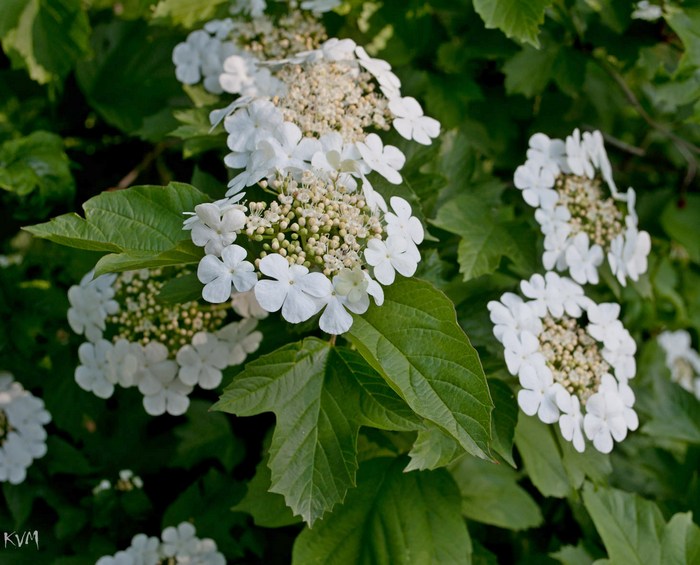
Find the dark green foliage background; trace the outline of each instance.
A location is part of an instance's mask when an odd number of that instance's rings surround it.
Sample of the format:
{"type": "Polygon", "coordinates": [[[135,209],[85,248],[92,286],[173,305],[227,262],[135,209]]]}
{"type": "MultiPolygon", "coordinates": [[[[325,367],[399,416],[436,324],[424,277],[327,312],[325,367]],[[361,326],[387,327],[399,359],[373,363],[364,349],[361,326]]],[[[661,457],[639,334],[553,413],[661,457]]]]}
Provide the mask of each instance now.
{"type": "MultiPolygon", "coordinates": [[[[457,318],[479,355],[474,374],[484,369],[494,407],[490,430],[471,430],[485,441],[472,445],[444,432],[450,422],[435,423],[416,396],[380,365],[356,360],[351,346],[370,358],[373,333],[391,334],[370,312],[335,349],[308,335],[312,328],[283,326],[274,316],[260,324],[266,339],[249,367],[229,370],[224,381],[239,386],[291,353],[346,358],[347,366],[316,359],[313,369],[328,388],[316,393],[324,407],[347,392],[333,387],[348,375],[358,375],[384,411],[348,403],[343,413],[350,429],[342,456],[325,470],[341,488],[316,509],[317,525],[308,530],[271,485],[280,482],[280,464],[273,461],[284,407],[222,401],[218,406],[250,417],[208,411],[222,391],[198,392],[186,416],[154,419],[144,413],[138,393],[121,389],[107,402],[81,390],[72,379],[80,341],[66,324],[67,290],[103,255],[98,251],[77,251],[34,238],[19,228],[76,210],[90,198],[114,188],[187,182],[212,198],[225,192],[224,135],[209,135],[206,115],[216,100],[197,87],[185,89],[175,80],[171,48],[210,18],[227,14],[224,0],[2,0],[0,14],[0,254],[21,256],[21,262],[0,269],[0,370],[10,370],[27,389],[43,398],[51,415],[47,455],[33,464],[23,485],[1,485],[0,531],[40,531],[40,550],[0,548],[0,563],[87,564],[127,546],[136,533],[159,534],[162,527],[192,519],[200,536],[214,538],[229,563],[588,563],[606,556],[614,564],[700,563],[700,402],[671,382],[655,337],[663,329],[689,329],[697,349],[700,326],[700,2],[664,2],[665,16],[652,22],[630,18],[634,5],[623,0],[419,0],[352,1],[323,18],[331,36],[351,37],[390,62],[402,80],[404,95],[415,96],[444,127],[439,142],[426,149],[391,138],[409,156],[401,190],[430,230],[418,276],[444,292],[456,306],[457,318]],[[538,130],[562,139],[575,128],[603,131],[618,186],[637,190],[640,226],[653,236],[648,274],[624,289],[607,271],[591,297],[622,303],[624,322],[639,344],[634,389],[642,427],[608,455],[578,454],[549,427],[518,414],[499,343],[492,337],[486,303],[540,269],[541,237],[531,211],[512,187],[512,173],[525,159],[528,138],[538,130]],[[144,479],[144,491],[92,495],[92,487],[128,467],[144,479]],[[340,460],[348,474],[335,473],[340,460]]],[[[423,283],[404,292],[445,305],[447,300],[423,283]]],[[[386,311],[402,312],[398,293],[386,311]]],[[[471,400],[455,398],[455,408],[471,400]]]]}

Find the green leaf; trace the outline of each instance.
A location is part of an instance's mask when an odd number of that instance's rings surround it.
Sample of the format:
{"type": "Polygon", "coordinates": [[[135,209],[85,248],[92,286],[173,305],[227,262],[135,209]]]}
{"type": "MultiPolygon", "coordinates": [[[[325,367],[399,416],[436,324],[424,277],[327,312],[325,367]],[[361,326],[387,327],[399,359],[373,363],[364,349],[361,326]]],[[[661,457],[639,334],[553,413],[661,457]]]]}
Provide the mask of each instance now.
{"type": "Polygon", "coordinates": [[[156,6],[153,15],[156,23],[165,23],[172,25],[178,25],[188,28],[192,28],[196,24],[213,18],[219,5],[228,1],[226,0],[210,0],[204,4],[199,0],[160,0],[156,6]],[[159,19],[166,20],[163,22],[158,22],[159,19]]]}
{"type": "Polygon", "coordinates": [[[452,465],[449,469],[461,493],[462,505],[462,514],[469,519],[507,529],[521,530],[539,526],[543,519],[538,505],[526,491],[517,484],[518,473],[507,466],[488,462],[467,456],[452,465]]]}
{"type": "Polygon", "coordinates": [[[98,262],[100,272],[111,270],[125,270],[150,266],[160,266],[197,261],[202,253],[193,247],[187,232],[182,230],[183,212],[193,210],[196,205],[209,199],[192,186],[180,183],[172,183],[166,187],[143,186],[112,192],[106,192],[92,198],[84,203],[85,219],[73,213],[55,217],[49,222],[25,228],[34,235],[60,244],[87,250],[112,252],[98,262]]]}
{"type": "Polygon", "coordinates": [[[268,465],[269,457],[268,455],[257,465],[255,475],[247,484],[247,492],[241,501],[231,509],[235,511],[248,513],[253,517],[253,521],[257,526],[269,528],[283,527],[301,522],[300,518],[293,515],[292,511],[285,503],[284,496],[270,491],[271,483],[271,472],[268,465]]]}
{"type": "Polygon", "coordinates": [[[445,470],[402,473],[406,460],[381,458],[362,463],[358,475],[358,487],[349,492],[345,503],[312,529],[306,529],[296,538],[291,563],[300,565],[349,563],[360,565],[470,564],[471,545],[470,538],[459,510],[459,492],[449,474],[445,470]]]}
{"type": "MultiPolygon", "coordinates": [[[[90,103],[108,123],[128,133],[136,132],[144,126],[144,120],[162,111],[180,97],[184,98],[180,84],[176,79],[171,58],[173,49],[178,40],[176,35],[153,31],[143,20],[129,21],[115,20],[96,27],[91,39],[95,56],[90,60],[81,62],[77,68],[78,84],[90,103]]],[[[172,122],[165,120],[160,138],[164,137],[172,127],[172,122]]],[[[157,132],[149,126],[148,137],[155,138],[157,132]]]]}
{"type": "Polygon", "coordinates": [[[489,442],[491,434],[491,412],[493,405],[478,354],[456,322],[454,306],[446,296],[426,282],[415,279],[400,279],[386,289],[385,301],[381,308],[373,305],[363,316],[354,316],[354,323],[347,336],[363,356],[418,415],[441,427],[458,441],[462,448],[479,457],[489,457],[489,442]]]}
{"type": "MultiPolygon", "coordinates": [[[[0,24],[3,49],[13,61],[14,67],[19,64],[26,67],[32,79],[42,84],[64,77],[72,68],[75,62],[89,53],[89,44],[90,28],[87,16],[79,0],[26,0],[19,2],[12,0],[7,9],[8,23],[0,24]],[[11,22],[15,21],[16,28],[11,22]]],[[[0,16],[5,16],[0,10],[0,16]]]]}
{"type": "Polygon", "coordinates": [[[489,191],[500,191],[503,186],[498,183],[486,183],[476,190],[461,194],[441,207],[432,223],[438,227],[461,237],[458,248],[458,260],[464,281],[494,272],[498,267],[503,257],[507,257],[516,262],[522,262],[523,258],[518,244],[510,233],[509,223],[498,220],[484,197],[489,191]]]}
{"type": "Polygon", "coordinates": [[[540,26],[544,21],[545,8],[551,4],[553,0],[531,0],[527,1],[517,0],[474,0],[474,7],[489,29],[496,28],[500,29],[507,37],[528,43],[535,47],[539,47],[538,35],[540,26]]]}
{"type": "Polygon", "coordinates": [[[583,490],[583,501],[603,541],[611,562],[629,565],[661,565],[661,539],[664,528],[663,516],[655,504],[634,494],[601,487],[595,488],[590,483],[586,483],[583,490]]]}
{"type": "Polygon", "coordinates": [[[164,284],[156,299],[159,302],[165,304],[178,304],[196,300],[201,297],[202,285],[197,277],[196,273],[189,273],[169,280],[164,284]]]}
{"type": "Polygon", "coordinates": [[[700,263],[700,239],[698,236],[698,225],[700,225],[700,195],[694,194],[687,194],[684,199],[683,205],[681,205],[674,200],[670,201],[661,214],[661,223],[664,229],[669,236],[685,247],[691,259],[696,263],[700,263]]]}
{"type": "Polygon", "coordinates": [[[543,495],[562,498],[568,495],[571,490],[568,476],[550,426],[543,423],[536,417],[529,417],[520,412],[517,425],[515,429],[515,443],[522,457],[525,468],[532,482],[543,495]]]}
{"type": "Polygon", "coordinates": [[[550,554],[550,556],[564,565],[590,565],[593,563],[593,559],[587,551],[580,545],[576,546],[568,545],[562,547],[556,552],[550,554]]]}
{"type": "Polygon", "coordinates": [[[489,386],[490,390],[495,406],[492,422],[492,434],[493,448],[506,462],[515,468],[515,463],[512,456],[513,440],[516,425],[518,418],[518,407],[517,402],[510,387],[502,381],[494,379],[489,379],[489,386]]]}
{"type": "Polygon", "coordinates": [[[64,151],[62,138],[46,131],[36,131],[25,137],[8,141],[0,146],[0,188],[13,192],[22,198],[38,190],[40,201],[67,202],[74,196],[75,188],[68,158],[64,151]]]}
{"type": "Polygon", "coordinates": [[[179,440],[175,452],[174,458],[168,462],[168,466],[189,469],[201,461],[208,459],[214,459],[220,461],[224,468],[230,472],[243,458],[243,446],[233,434],[231,427],[227,419],[223,414],[209,412],[209,402],[198,400],[193,400],[188,409],[186,415],[188,423],[177,427],[174,431],[179,440]]]}
{"type": "Polygon", "coordinates": [[[692,514],[689,512],[675,514],[668,523],[665,528],[662,541],[661,554],[661,563],[664,565],[688,565],[695,564],[700,562],[700,528],[692,521],[692,514]]]}
{"type": "Polygon", "coordinates": [[[572,443],[565,440],[560,433],[556,433],[558,442],[562,455],[562,461],[572,487],[577,490],[583,485],[585,478],[589,478],[596,484],[603,484],[607,482],[610,474],[612,473],[612,466],[609,455],[601,453],[589,445],[587,449],[581,454],[574,448],[572,443]]]}
{"type": "Polygon", "coordinates": [[[349,487],[354,486],[357,467],[357,437],[360,426],[383,424],[389,429],[394,425],[403,430],[408,415],[393,412],[399,400],[357,353],[345,348],[335,348],[317,338],[307,338],[303,342],[287,345],[250,363],[234,380],[213,408],[242,416],[250,416],[269,411],[276,413],[277,421],[270,449],[271,491],[284,495],[287,505],[310,525],[344,498],[349,487]],[[382,399],[389,399],[388,407],[381,411],[375,404],[384,404],[382,399]],[[373,391],[373,398],[367,398],[369,389],[373,391]]]}
{"type": "Polygon", "coordinates": [[[442,429],[434,425],[430,425],[426,430],[419,431],[416,439],[408,455],[412,459],[404,471],[423,470],[430,470],[446,466],[460,457],[466,452],[454,438],[442,429]]]}
{"type": "Polygon", "coordinates": [[[665,373],[654,380],[654,396],[655,400],[651,414],[651,418],[643,427],[642,431],[654,437],[700,444],[700,403],[695,396],[670,380],[665,373]]]}
{"type": "Polygon", "coordinates": [[[671,6],[668,10],[664,10],[665,18],[668,24],[679,37],[683,43],[685,49],[680,61],[677,73],[681,73],[687,70],[695,71],[700,65],[700,7],[696,7],[683,6],[685,7],[671,6]]]}
{"type": "Polygon", "coordinates": [[[558,53],[559,44],[551,48],[537,49],[527,46],[506,62],[503,66],[506,90],[510,94],[521,94],[529,98],[544,92],[546,86],[553,77],[553,66],[558,53]]]}

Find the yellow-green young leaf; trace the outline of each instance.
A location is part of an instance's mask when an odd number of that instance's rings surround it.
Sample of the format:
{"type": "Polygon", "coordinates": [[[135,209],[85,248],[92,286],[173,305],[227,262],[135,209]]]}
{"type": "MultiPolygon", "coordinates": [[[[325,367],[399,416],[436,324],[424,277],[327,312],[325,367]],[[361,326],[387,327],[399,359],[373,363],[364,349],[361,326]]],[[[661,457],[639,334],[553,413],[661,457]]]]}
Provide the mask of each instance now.
{"type": "Polygon", "coordinates": [[[114,271],[192,262],[203,255],[192,247],[188,231],[182,230],[183,212],[193,210],[197,204],[208,201],[208,197],[190,185],[179,183],[170,183],[167,187],[149,186],[133,187],[129,189],[99,194],[83,204],[85,219],[73,213],[59,216],[48,222],[24,228],[36,236],[44,238],[66,246],[95,251],[103,251],[113,253],[101,259],[99,266],[100,272],[114,271]]]}
{"type": "Polygon", "coordinates": [[[526,471],[532,482],[543,495],[548,496],[563,498],[569,494],[571,490],[569,479],[551,427],[541,422],[535,417],[530,417],[520,413],[517,425],[515,429],[515,443],[522,457],[526,471]]]}
{"type": "Polygon", "coordinates": [[[192,28],[196,23],[208,20],[215,16],[218,6],[228,1],[226,0],[209,0],[205,3],[200,0],[160,0],[154,10],[153,17],[156,23],[165,23],[182,26],[186,28],[192,28]],[[158,20],[165,20],[161,22],[158,20]]]}
{"type": "Polygon", "coordinates": [[[542,516],[538,505],[526,491],[517,484],[518,473],[505,465],[488,462],[467,456],[450,466],[450,471],[460,491],[462,514],[472,520],[513,530],[521,530],[539,526],[542,522],[542,516]]]}
{"type": "Polygon", "coordinates": [[[406,459],[378,458],[363,463],[358,473],[358,487],[350,491],[344,504],[310,530],[305,528],[295,541],[292,558],[293,565],[331,565],[342,564],[365,565],[414,565],[418,564],[467,565],[471,563],[471,543],[465,523],[460,514],[459,492],[450,475],[444,470],[403,473],[406,459]]]}
{"type": "Polygon", "coordinates": [[[474,0],[474,8],[481,17],[488,28],[499,28],[507,37],[531,44],[535,47],[539,47],[538,35],[540,26],[544,21],[545,8],[552,4],[552,0],[474,0]]]}
{"type": "Polygon", "coordinates": [[[344,498],[348,489],[354,485],[357,466],[357,436],[361,425],[381,426],[387,429],[403,429],[420,427],[418,421],[384,382],[358,354],[346,348],[336,348],[316,338],[308,338],[301,342],[287,345],[248,364],[227,388],[214,409],[242,416],[250,416],[270,411],[276,414],[277,422],[270,447],[271,491],[284,495],[287,505],[310,525],[344,498]]]}
{"type": "Polygon", "coordinates": [[[365,358],[418,415],[440,427],[457,440],[464,450],[481,457],[490,457],[489,444],[491,437],[491,413],[493,405],[478,354],[457,323],[453,304],[444,294],[425,281],[401,278],[386,289],[385,301],[381,307],[373,306],[362,316],[354,316],[354,323],[347,336],[365,358]]]}
{"type": "Polygon", "coordinates": [[[601,487],[595,488],[591,483],[586,483],[583,490],[583,501],[603,541],[611,562],[615,564],[636,565],[661,565],[661,540],[664,528],[664,520],[659,508],[653,503],[634,494],[601,487]]]}

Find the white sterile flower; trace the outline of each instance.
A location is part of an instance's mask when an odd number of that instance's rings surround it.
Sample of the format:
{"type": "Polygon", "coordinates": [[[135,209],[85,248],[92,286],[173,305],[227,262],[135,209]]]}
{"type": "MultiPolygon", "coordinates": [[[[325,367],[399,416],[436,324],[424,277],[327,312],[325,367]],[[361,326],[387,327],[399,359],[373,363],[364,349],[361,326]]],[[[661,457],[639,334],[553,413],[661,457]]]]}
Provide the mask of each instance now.
{"type": "Polygon", "coordinates": [[[341,135],[337,132],[330,132],[320,137],[321,149],[312,156],[311,163],[314,168],[337,175],[338,182],[352,192],[356,189],[357,183],[353,177],[368,174],[371,170],[364,162],[359,151],[354,143],[345,143],[341,135]]]}
{"type": "Polygon", "coordinates": [[[132,538],[131,546],[126,550],[134,559],[134,565],[157,565],[160,561],[160,540],[156,537],[150,537],[144,534],[138,534],[132,538]]]}
{"type": "Polygon", "coordinates": [[[368,206],[374,213],[378,210],[387,211],[387,206],[383,197],[379,192],[375,191],[368,179],[364,175],[361,177],[362,181],[362,191],[368,206]]]}
{"type": "Polygon", "coordinates": [[[0,428],[0,482],[8,481],[12,484],[19,484],[25,480],[27,470],[34,459],[42,457],[47,453],[46,442],[47,435],[43,426],[52,420],[50,414],[45,410],[43,401],[24,390],[20,383],[16,382],[10,373],[4,371],[0,373],[0,420],[3,424],[0,428]]]}
{"type": "Polygon", "coordinates": [[[197,332],[192,338],[191,345],[185,345],[177,352],[176,359],[180,366],[178,374],[179,379],[187,385],[193,386],[198,385],[204,389],[214,389],[221,383],[222,377],[221,370],[228,366],[228,343],[218,339],[217,335],[207,332],[197,332]]]}
{"type": "Polygon", "coordinates": [[[604,146],[604,141],[601,132],[597,131],[583,133],[583,143],[593,166],[600,171],[603,178],[607,184],[614,199],[619,193],[612,175],[612,168],[604,146]]]}
{"type": "Polygon", "coordinates": [[[258,18],[262,16],[267,6],[266,0],[234,0],[234,1],[230,8],[230,14],[245,14],[250,16],[253,18],[258,18]]]}
{"type": "Polygon", "coordinates": [[[402,178],[398,171],[402,168],[406,160],[405,155],[397,148],[393,146],[384,146],[383,142],[377,134],[372,133],[367,135],[364,142],[357,142],[356,145],[365,163],[373,170],[381,175],[393,184],[401,184],[402,178]]]}
{"type": "Polygon", "coordinates": [[[112,351],[113,347],[112,343],[106,340],[102,339],[95,343],[85,342],[79,348],[78,353],[81,364],[75,369],[75,380],[80,387],[89,392],[93,392],[97,397],[105,399],[111,397],[114,392],[114,385],[117,379],[107,358],[108,353],[112,351]]]}
{"type": "Polygon", "coordinates": [[[598,284],[599,280],[597,268],[602,264],[604,257],[603,249],[599,245],[595,244],[589,247],[589,240],[588,235],[584,232],[580,232],[572,239],[570,244],[566,250],[565,255],[571,277],[579,284],[598,284]]]}
{"type": "Polygon", "coordinates": [[[384,215],[384,219],[387,224],[386,233],[390,236],[399,236],[404,238],[408,245],[408,252],[414,254],[417,260],[420,260],[420,255],[416,246],[422,242],[424,238],[424,229],[419,219],[412,215],[412,210],[410,205],[405,199],[398,197],[390,197],[390,203],[394,213],[388,212],[384,215]]]}
{"type": "Polygon", "coordinates": [[[507,367],[510,373],[514,376],[518,376],[529,370],[528,367],[535,369],[543,364],[543,359],[541,353],[539,353],[539,342],[536,336],[529,332],[523,331],[518,334],[511,330],[504,332],[503,339],[503,343],[505,350],[505,358],[507,367]]]}
{"type": "Polygon", "coordinates": [[[209,120],[211,127],[210,132],[214,130],[222,121],[238,109],[247,106],[254,101],[254,97],[250,96],[240,96],[227,105],[226,107],[212,110],[209,114],[209,120]]]}
{"type": "Polygon", "coordinates": [[[584,418],[584,430],[586,435],[593,443],[595,448],[602,453],[609,453],[613,446],[613,439],[619,442],[625,439],[628,429],[635,430],[638,425],[637,415],[631,408],[634,402],[634,396],[630,388],[625,384],[618,385],[617,381],[610,375],[606,373],[603,377],[599,390],[588,399],[586,406],[586,414],[584,418]]]}
{"type": "Polygon", "coordinates": [[[308,319],[319,311],[323,304],[319,299],[323,294],[325,283],[328,279],[321,273],[316,272],[310,273],[306,267],[299,265],[290,266],[287,260],[279,254],[273,253],[263,258],[259,264],[259,269],[263,274],[277,280],[262,279],[254,287],[256,299],[261,306],[269,312],[275,312],[281,309],[283,318],[292,323],[299,323],[308,319]]]}
{"type": "Polygon", "coordinates": [[[386,97],[390,99],[400,96],[400,91],[401,83],[399,79],[391,70],[391,65],[386,61],[369,57],[365,49],[360,46],[356,46],[355,51],[359,64],[375,77],[386,97]]]}
{"type": "Polygon", "coordinates": [[[327,333],[334,334],[342,334],[349,330],[352,324],[352,317],[346,310],[359,314],[366,312],[370,304],[369,297],[370,287],[373,282],[379,288],[378,284],[370,279],[366,272],[361,270],[359,266],[352,269],[343,268],[333,279],[332,284],[326,285],[325,293],[322,299],[326,305],[325,309],[319,321],[320,328],[327,333]]]}
{"type": "Polygon", "coordinates": [[[310,10],[316,13],[322,13],[330,11],[336,8],[341,4],[341,0],[303,0],[300,7],[306,10],[310,10]]]}
{"type": "Polygon", "coordinates": [[[226,39],[236,26],[235,22],[230,18],[225,18],[223,19],[215,19],[205,23],[204,28],[206,31],[215,37],[220,40],[226,39]]]}
{"type": "Polygon", "coordinates": [[[514,177],[514,183],[517,188],[523,191],[523,197],[527,204],[533,207],[541,207],[545,209],[552,209],[558,201],[558,193],[553,189],[555,182],[555,178],[550,169],[542,168],[537,164],[528,161],[525,165],[521,165],[516,169],[514,177]]]}
{"type": "Polygon", "coordinates": [[[548,271],[554,268],[561,271],[566,269],[567,265],[566,256],[566,250],[569,244],[569,236],[571,229],[570,224],[560,224],[553,227],[552,231],[544,236],[544,247],[545,251],[542,257],[543,265],[548,271]]]}
{"type": "Polygon", "coordinates": [[[187,522],[182,522],[176,528],[171,526],[164,529],[161,536],[163,542],[162,547],[163,554],[167,557],[185,558],[189,557],[197,551],[198,547],[198,540],[195,536],[196,531],[194,526],[187,522]]]}
{"type": "Polygon", "coordinates": [[[527,151],[527,160],[537,166],[549,171],[555,176],[568,169],[566,162],[566,147],[564,141],[557,139],[551,139],[543,133],[536,133],[529,139],[529,148],[527,151]]]}
{"type": "Polygon", "coordinates": [[[197,84],[201,79],[201,63],[202,53],[206,52],[210,45],[212,40],[211,36],[206,32],[202,30],[198,30],[190,33],[185,42],[179,44],[173,49],[172,60],[176,67],[175,71],[177,79],[184,84],[197,84]]]}
{"type": "Polygon", "coordinates": [[[225,343],[228,348],[228,352],[227,365],[232,366],[242,364],[248,355],[254,352],[258,349],[263,337],[262,333],[258,331],[254,331],[257,326],[257,319],[250,318],[238,322],[234,322],[227,325],[220,329],[216,334],[217,338],[225,343]]]}
{"type": "Polygon", "coordinates": [[[544,277],[539,274],[535,274],[527,281],[523,280],[520,285],[522,293],[527,297],[533,299],[528,304],[539,317],[544,317],[548,310],[554,317],[561,317],[565,310],[565,303],[567,299],[567,294],[562,283],[563,278],[551,271],[546,273],[544,277]]]}
{"type": "Polygon", "coordinates": [[[247,318],[264,319],[268,317],[269,313],[261,307],[256,298],[254,290],[252,289],[245,292],[233,292],[231,299],[231,306],[236,313],[243,318],[247,318]]]}
{"type": "Polygon", "coordinates": [[[542,233],[546,236],[553,233],[560,231],[564,234],[564,239],[568,236],[571,230],[569,223],[571,218],[571,214],[566,206],[556,206],[550,209],[538,208],[535,211],[535,219],[540,224],[542,233]]]}
{"type": "Polygon", "coordinates": [[[223,91],[233,94],[246,94],[253,95],[256,93],[250,91],[255,86],[255,62],[253,58],[245,53],[237,53],[231,55],[224,60],[223,65],[223,72],[219,75],[218,79],[220,87],[223,91]]]}
{"type": "Polygon", "coordinates": [[[119,304],[113,299],[114,293],[112,285],[116,279],[116,275],[102,275],[93,279],[94,271],[89,271],[81,280],[79,285],[72,286],[68,292],[68,298],[71,306],[68,311],[67,316],[70,327],[78,334],[84,334],[89,341],[95,342],[101,339],[107,317],[119,311],[119,304]]]}
{"type": "Polygon", "coordinates": [[[572,173],[579,176],[585,176],[592,179],[595,175],[593,164],[591,162],[589,153],[586,146],[583,142],[580,132],[577,127],[572,134],[566,138],[566,143],[567,163],[572,173]]]}
{"type": "Polygon", "coordinates": [[[430,117],[424,115],[423,110],[415,98],[409,97],[397,97],[390,100],[388,105],[389,109],[394,116],[393,125],[400,135],[406,139],[410,140],[412,139],[421,144],[428,145],[432,144],[432,139],[438,137],[440,132],[440,123],[436,120],[430,117]]]}
{"type": "Polygon", "coordinates": [[[572,443],[575,449],[580,453],[584,452],[585,448],[585,444],[583,432],[583,416],[581,412],[581,406],[579,398],[575,395],[569,394],[563,387],[559,387],[556,393],[556,400],[557,406],[561,412],[559,419],[559,425],[561,433],[564,439],[572,443]]]}
{"type": "Polygon", "coordinates": [[[491,320],[494,324],[494,335],[501,342],[506,331],[511,330],[518,334],[524,330],[538,336],[542,328],[541,320],[529,305],[523,302],[521,297],[513,293],[504,293],[499,301],[490,301],[487,305],[490,315],[491,320]]]}
{"type": "Polygon", "coordinates": [[[230,299],[233,286],[238,292],[244,292],[253,288],[257,281],[257,276],[251,263],[244,260],[247,255],[246,250],[240,246],[233,244],[223,250],[220,258],[213,255],[207,255],[199,263],[197,274],[199,280],[205,285],[202,291],[202,297],[207,301],[213,303],[223,303],[230,299]]]}
{"type": "Polygon", "coordinates": [[[191,237],[194,244],[204,248],[206,253],[220,256],[224,248],[230,245],[235,241],[237,234],[245,225],[246,217],[243,211],[232,205],[220,206],[215,203],[204,203],[195,206],[195,213],[199,221],[191,224],[191,237]]]}
{"type": "Polygon", "coordinates": [[[253,151],[261,141],[269,138],[284,122],[282,114],[278,108],[268,100],[254,100],[247,106],[239,109],[224,119],[224,126],[228,134],[227,143],[232,152],[253,151]]]}
{"type": "Polygon", "coordinates": [[[136,378],[143,364],[143,351],[142,346],[138,343],[133,343],[123,338],[119,338],[114,344],[112,348],[106,351],[105,356],[109,369],[108,374],[121,386],[127,388],[136,384],[136,378]]]}
{"type": "Polygon", "coordinates": [[[652,4],[647,0],[642,0],[636,3],[635,9],[630,16],[634,19],[639,19],[649,21],[655,21],[663,16],[663,11],[661,5],[652,4]]]}
{"type": "Polygon", "coordinates": [[[634,355],[636,352],[636,343],[627,330],[623,328],[619,330],[617,343],[612,347],[604,347],[602,350],[602,356],[614,368],[615,376],[620,380],[625,380],[633,378],[636,373],[636,361],[634,355]]]}
{"type": "Polygon", "coordinates": [[[677,383],[700,399],[700,354],[692,348],[690,334],[684,330],[678,330],[673,332],[669,331],[662,332],[657,338],[665,353],[665,362],[671,373],[672,381],[677,383]]]}
{"type": "Polygon", "coordinates": [[[593,304],[588,307],[587,312],[589,323],[585,330],[595,339],[603,343],[607,348],[612,349],[618,347],[626,332],[619,318],[620,310],[620,305],[615,303],[593,304]]]}
{"type": "Polygon", "coordinates": [[[143,404],[147,413],[154,416],[160,415],[166,412],[172,415],[181,415],[185,413],[189,405],[188,395],[192,392],[192,387],[185,384],[177,378],[178,370],[178,363],[168,358],[168,349],[161,343],[152,340],[144,348],[144,365],[138,385],[139,390],[144,396],[143,404]]]}
{"type": "Polygon", "coordinates": [[[518,393],[518,404],[525,414],[531,416],[537,414],[540,420],[546,423],[555,423],[559,417],[559,412],[555,400],[559,385],[554,383],[550,371],[546,370],[538,370],[530,365],[524,365],[520,371],[519,382],[523,388],[518,393]]]}
{"type": "Polygon", "coordinates": [[[134,557],[132,554],[126,551],[118,551],[115,555],[111,556],[104,556],[98,559],[95,565],[136,565],[134,557]]]}
{"type": "Polygon", "coordinates": [[[417,268],[417,260],[415,255],[408,251],[408,244],[405,238],[398,236],[389,236],[385,241],[375,238],[369,240],[364,253],[367,263],[374,268],[373,273],[377,281],[384,285],[389,285],[393,283],[395,278],[395,271],[406,277],[412,277],[417,268]]]}
{"type": "Polygon", "coordinates": [[[302,137],[302,132],[296,124],[290,122],[286,122],[277,127],[272,136],[261,142],[261,148],[270,156],[264,166],[270,169],[285,171],[298,171],[308,169],[313,155],[322,148],[319,141],[308,137],[302,137]]]}
{"type": "Polygon", "coordinates": [[[644,231],[638,231],[635,226],[629,226],[624,234],[620,234],[612,240],[608,257],[608,261],[612,271],[616,276],[621,285],[626,286],[626,279],[629,278],[634,281],[638,280],[640,275],[646,272],[648,264],[647,259],[651,245],[649,234],[644,231]]]}

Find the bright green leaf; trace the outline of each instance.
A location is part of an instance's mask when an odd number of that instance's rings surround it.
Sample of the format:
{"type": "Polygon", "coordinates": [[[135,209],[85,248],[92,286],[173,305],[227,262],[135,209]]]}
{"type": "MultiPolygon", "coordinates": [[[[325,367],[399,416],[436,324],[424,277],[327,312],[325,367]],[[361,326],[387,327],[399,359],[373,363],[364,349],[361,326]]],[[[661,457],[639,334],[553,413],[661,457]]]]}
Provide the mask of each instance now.
{"type": "Polygon", "coordinates": [[[692,521],[692,514],[688,512],[675,514],[668,523],[665,528],[662,541],[661,554],[661,563],[664,565],[689,565],[700,563],[700,528],[692,521]]]}
{"type": "Polygon", "coordinates": [[[694,395],[685,390],[680,386],[670,381],[665,373],[654,380],[655,400],[651,414],[651,419],[643,427],[643,432],[655,437],[700,444],[700,403],[694,395]]]}
{"type": "Polygon", "coordinates": [[[556,59],[559,45],[551,48],[544,49],[537,49],[527,46],[504,64],[503,69],[505,76],[505,86],[508,94],[521,94],[529,98],[543,93],[548,83],[553,77],[553,66],[556,59]]]}
{"type": "Polygon", "coordinates": [[[160,0],[156,6],[152,17],[157,20],[160,19],[167,21],[170,25],[179,25],[187,28],[191,28],[196,24],[213,18],[219,5],[229,0],[210,0],[204,4],[199,0],[160,0]]]}
{"type": "Polygon", "coordinates": [[[462,500],[462,514],[472,520],[513,530],[521,530],[539,526],[542,522],[542,516],[538,505],[526,491],[517,484],[517,473],[505,465],[488,462],[467,456],[450,466],[450,471],[460,491],[462,500]]]}
{"type": "Polygon", "coordinates": [[[372,306],[363,316],[354,316],[354,323],[347,336],[365,358],[401,396],[415,413],[441,427],[458,441],[464,450],[481,457],[488,457],[491,432],[491,412],[493,405],[478,355],[457,323],[453,304],[445,295],[424,281],[401,278],[386,289],[385,301],[381,307],[372,306]]]}
{"type": "Polygon", "coordinates": [[[416,439],[408,455],[412,459],[404,471],[421,470],[430,470],[446,466],[466,453],[454,437],[435,425],[431,425],[425,430],[419,431],[416,439]]]}
{"type": "Polygon", "coordinates": [[[583,501],[606,547],[611,563],[630,565],[661,565],[661,539],[664,528],[663,516],[655,504],[631,493],[601,487],[595,488],[591,483],[586,483],[583,490],[583,501]]]}
{"type": "Polygon", "coordinates": [[[357,438],[360,425],[382,423],[390,428],[394,422],[404,427],[407,414],[395,415],[392,409],[399,400],[372,370],[357,353],[345,348],[335,348],[317,338],[308,338],[301,342],[285,346],[248,364],[227,388],[214,408],[241,416],[250,416],[269,411],[276,413],[277,421],[270,448],[271,491],[284,495],[287,505],[310,525],[344,498],[348,489],[354,485],[357,466],[357,438]],[[391,408],[379,410],[376,405],[382,398],[389,399],[391,408]],[[369,388],[375,393],[373,399],[364,398],[369,388]],[[372,379],[376,382],[369,386],[367,381],[372,379]]]}
{"type": "Polygon", "coordinates": [[[556,552],[550,554],[550,556],[564,565],[590,565],[593,563],[593,559],[587,551],[580,545],[576,546],[568,545],[562,547],[556,552]]]}
{"type": "Polygon", "coordinates": [[[489,29],[498,28],[508,37],[531,44],[535,47],[539,47],[538,35],[540,26],[544,21],[545,8],[551,4],[553,0],[474,0],[474,7],[489,29]]]}
{"type": "Polygon", "coordinates": [[[402,473],[406,460],[400,459],[375,459],[362,464],[358,473],[358,487],[349,492],[345,503],[312,529],[306,529],[297,537],[293,550],[292,563],[298,565],[351,563],[357,565],[388,565],[469,564],[471,551],[470,539],[459,509],[459,492],[449,474],[445,470],[402,473]]]}
{"type": "Polygon", "coordinates": [[[493,448],[506,462],[515,468],[515,463],[512,456],[513,441],[514,433],[518,418],[518,407],[517,402],[510,387],[502,381],[494,379],[489,379],[489,387],[495,406],[492,422],[492,430],[493,448]]]}
{"type": "Polygon", "coordinates": [[[675,199],[670,201],[661,214],[661,223],[664,229],[672,238],[685,247],[691,259],[696,263],[700,263],[700,240],[697,229],[700,224],[700,195],[694,194],[689,194],[685,196],[683,206],[679,206],[675,199]]]}

